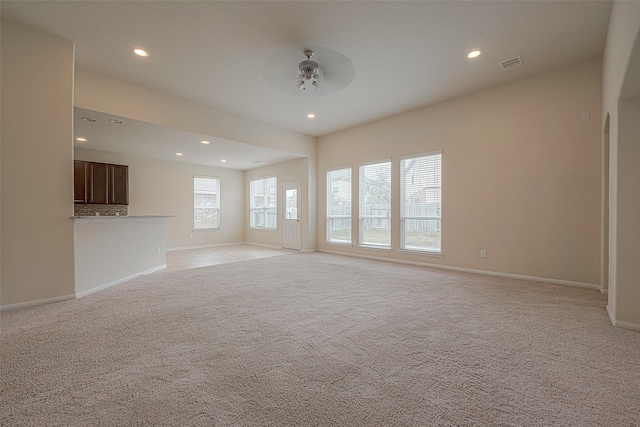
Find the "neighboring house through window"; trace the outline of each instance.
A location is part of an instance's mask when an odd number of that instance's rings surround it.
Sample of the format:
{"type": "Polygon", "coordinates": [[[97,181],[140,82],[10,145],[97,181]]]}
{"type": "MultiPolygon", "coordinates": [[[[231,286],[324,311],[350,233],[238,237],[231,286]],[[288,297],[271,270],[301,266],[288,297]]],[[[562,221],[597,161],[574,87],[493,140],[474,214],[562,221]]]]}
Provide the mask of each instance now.
{"type": "Polygon", "coordinates": [[[194,176],[194,230],[205,229],[215,229],[220,228],[220,183],[219,178],[199,176],[194,176]]]}
{"type": "Polygon", "coordinates": [[[436,253],[441,253],[441,191],[442,155],[440,151],[419,156],[402,158],[400,164],[401,186],[401,249],[412,250],[436,253]]]}
{"type": "Polygon", "coordinates": [[[359,242],[360,246],[370,246],[388,249],[391,247],[391,161],[362,165],[359,172],[359,242]]]}

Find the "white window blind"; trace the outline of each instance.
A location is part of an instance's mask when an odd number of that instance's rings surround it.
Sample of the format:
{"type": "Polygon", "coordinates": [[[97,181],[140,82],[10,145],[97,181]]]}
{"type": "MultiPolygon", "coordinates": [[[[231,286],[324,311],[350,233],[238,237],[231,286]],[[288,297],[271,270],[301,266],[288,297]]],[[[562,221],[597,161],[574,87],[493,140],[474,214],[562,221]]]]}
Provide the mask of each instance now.
{"type": "Polygon", "coordinates": [[[220,182],[218,178],[208,177],[202,177],[194,176],[194,229],[215,229],[220,228],[220,222],[219,218],[220,208],[220,182]]]}
{"type": "Polygon", "coordinates": [[[402,159],[400,163],[401,175],[401,249],[441,253],[441,191],[442,157],[441,152],[427,155],[402,159]]]}
{"type": "Polygon", "coordinates": [[[250,227],[262,229],[277,229],[277,177],[269,177],[265,178],[255,179],[250,181],[250,227]]]}
{"type": "Polygon", "coordinates": [[[359,185],[360,200],[359,209],[359,244],[365,246],[372,246],[386,248],[390,248],[391,242],[391,161],[359,166],[359,185]]]}
{"type": "Polygon", "coordinates": [[[351,209],[352,205],[351,196],[351,174],[352,172],[351,167],[337,170],[327,171],[327,217],[326,238],[328,242],[343,243],[351,243],[352,239],[351,234],[351,209]]]}

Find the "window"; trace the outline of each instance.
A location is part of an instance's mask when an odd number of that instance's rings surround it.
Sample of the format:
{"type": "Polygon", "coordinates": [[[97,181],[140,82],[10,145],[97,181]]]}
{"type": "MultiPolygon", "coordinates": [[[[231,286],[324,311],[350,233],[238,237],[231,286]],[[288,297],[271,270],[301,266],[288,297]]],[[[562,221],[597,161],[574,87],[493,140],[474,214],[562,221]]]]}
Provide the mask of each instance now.
{"type": "Polygon", "coordinates": [[[438,152],[432,154],[402,159],[400,163],[401,173],[401,249],[440,253],[441,251],[441,186],[442,154],[438,152]]]}
{"type": "Polygon", "coordinates": [[[277,229],[277,177],[269,177],[267,178],[256,179],[250,181],[250,227],[262,229],[277,229]]]}
{"type": "Polygon", "coordinates": [[[326,238],[328,242],[343,243],[351,243],[351,167],[337,170],[327,171],[327,223],[326,238]]]}
{"type": "Polygon", "coordinates": [[[194,176],[194,229],[215,229],[220,228],[219,214],[220,204],[220,182],[218,178],[194,176]]]}
{"type": "Polygon", "coordinates": [[[360,245],[390,248],[391,242],[391,161],[360,166],[359,190],[360,194],[359,217],[359,239],[360,245]]]}

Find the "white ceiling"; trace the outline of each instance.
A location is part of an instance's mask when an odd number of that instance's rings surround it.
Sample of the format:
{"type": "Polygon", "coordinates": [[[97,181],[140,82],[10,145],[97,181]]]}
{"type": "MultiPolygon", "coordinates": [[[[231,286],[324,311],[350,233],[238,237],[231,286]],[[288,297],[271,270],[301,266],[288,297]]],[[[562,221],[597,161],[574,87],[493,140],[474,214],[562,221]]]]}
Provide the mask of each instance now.
{"type": "Polygon", "coordinates": [[[611,5],[609,1],[203,1],[3,1],[1,5],[3,17],[70,39],[76,43],[76,65],[80,67],[304,134],[320,136],[554,68],[598,56],[603,52],[611,5]],[[355,68],[355,77],[346,87],[323,95],[322,89],[312,96],[299,96],[272,83],[278,66],[289,76],[293,87],[298,62],[304,60],[303,49],[315,46],[318,53],[314,58],[324,70],[326,87],[332,87],[332,74],[339,81],[342,65],[326,55],[324,64],[321,52],[334,52],[355,68]],[[524,64],[508,71],[501,70],[500,63],[520,55],[524,64]],[[151,56],[141,59],[131,53],[134,46],[146,49],[151,56]],[[476,48],[484,53],[475,60],[466,59],[466,54],[476,48]],[[310,112],[317,114],[315,120],[305,117],[310,112]]]}

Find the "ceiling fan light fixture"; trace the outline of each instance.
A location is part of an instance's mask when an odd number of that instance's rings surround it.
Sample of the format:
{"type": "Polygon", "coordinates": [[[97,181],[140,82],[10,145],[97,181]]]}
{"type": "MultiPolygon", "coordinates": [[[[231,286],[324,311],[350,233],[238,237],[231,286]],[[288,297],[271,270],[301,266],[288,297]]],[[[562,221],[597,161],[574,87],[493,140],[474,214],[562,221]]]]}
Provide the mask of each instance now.
{"type": "Polygon", "coordinates": [[[322,80],[323,74],[317,62],[310,60],[313,55],[313,50],[305,50],[304,53],[307,59],[299,63],[297,76],[296,87],[298,90],[303,91],[307,89],[307,84],[310,84],[316,91],[320,86],[318,82],[322,80]]]}

